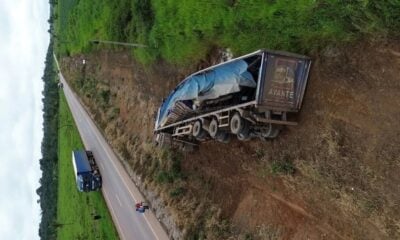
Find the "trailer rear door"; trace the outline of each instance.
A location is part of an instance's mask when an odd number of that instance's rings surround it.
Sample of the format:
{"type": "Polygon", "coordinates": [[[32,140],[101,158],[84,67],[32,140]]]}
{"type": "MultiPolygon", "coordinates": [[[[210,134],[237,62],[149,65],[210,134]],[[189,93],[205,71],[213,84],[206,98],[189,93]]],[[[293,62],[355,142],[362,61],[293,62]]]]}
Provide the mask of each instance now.
{"type": "Polygon", "coordinates": [[[310,64],[311,62],[309,58],[304,56],[282,52],[267,52],[265,60],[264,73],[262,77],[258,95],[258,105],[269,109],[278,111],[295,112],[299,111],[301,106],[302,101],[307,81],[310,64]]]}

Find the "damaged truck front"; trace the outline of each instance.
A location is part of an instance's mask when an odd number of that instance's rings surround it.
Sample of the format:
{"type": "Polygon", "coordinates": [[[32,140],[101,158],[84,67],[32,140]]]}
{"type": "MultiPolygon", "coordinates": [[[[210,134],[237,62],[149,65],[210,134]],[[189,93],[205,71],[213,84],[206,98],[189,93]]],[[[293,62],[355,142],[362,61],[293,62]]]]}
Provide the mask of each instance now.
{"type": "Polygon", "coordinates": [[[256,137],[263,139],[276,138],[284,125],[296,125],[296,122],[291,120],[294,114],[300,110],[307,82],[311,61],[308,57],[301,55],[285,52],[265,50],[260,50],[255,52],[208,68],[192,74],[179,84],[163,102],[157,113],[154,131],[157,143],[161,145],[168,145],[179,143],[186,145],[196,145],[201,142],[213,139],[222,142],[228,142],[233,135],[244,141],[256,137]]]}

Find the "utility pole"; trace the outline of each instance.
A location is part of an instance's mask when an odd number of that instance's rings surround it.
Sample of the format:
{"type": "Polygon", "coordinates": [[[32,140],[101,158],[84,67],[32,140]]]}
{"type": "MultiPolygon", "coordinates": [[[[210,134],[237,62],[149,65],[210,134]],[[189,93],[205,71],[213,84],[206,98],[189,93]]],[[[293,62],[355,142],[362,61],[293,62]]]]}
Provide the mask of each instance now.
{"type": "Polygon", "coordinates": [[[121,45],[125,46],[136,47],[146,48],[147,46],[148,45],[133,43],[129,43],[113,41],[99,40],[90,40],[91,43],[96,44],[104,43],[107,44],[121,45]]]}

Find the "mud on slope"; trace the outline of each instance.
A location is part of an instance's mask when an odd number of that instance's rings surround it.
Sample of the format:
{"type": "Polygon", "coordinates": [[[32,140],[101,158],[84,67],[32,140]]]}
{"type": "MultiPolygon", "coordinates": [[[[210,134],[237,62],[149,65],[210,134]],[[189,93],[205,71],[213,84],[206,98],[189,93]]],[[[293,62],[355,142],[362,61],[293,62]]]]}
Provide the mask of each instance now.
{"type": "MultiPolygon", "coordinates": [[[[67,75],[115,148],[141,178],[143,188],[155,194],[175,220],[175,238],[206,237],[210,239],[239,238],[264,239],[400,239],[400,88],[400,40],[388,40],[373,43],[364,42],[336,49],[326,49],[315,56],[302,111],[298,116],[299,126],[287,127],[276,140],[265,142],[257,140],[243,143],[235,140],[228,144],[213,142],[203,144],[197,153],[172,157],[175,161],[168,161],[167,153],[152,149],[151,142],[153,123],[153,114],[160,102],[184,77],[201,66],[181,69],[161,62],[146,68],[137,63],[125,52],[100,51],[86,56],[87,62],[85,68],[81,63],[82,55],[63,59],[63,69],[67,69],[67,75]],[[179,177],[170,181],[160,181],[160,169],[171,169],[178,164],[179,177]],[[285,166],[289,166],[290,174],[285,174],[285,166]]],[[[211,56],[202,66],[213,60],[211,56]]]]}

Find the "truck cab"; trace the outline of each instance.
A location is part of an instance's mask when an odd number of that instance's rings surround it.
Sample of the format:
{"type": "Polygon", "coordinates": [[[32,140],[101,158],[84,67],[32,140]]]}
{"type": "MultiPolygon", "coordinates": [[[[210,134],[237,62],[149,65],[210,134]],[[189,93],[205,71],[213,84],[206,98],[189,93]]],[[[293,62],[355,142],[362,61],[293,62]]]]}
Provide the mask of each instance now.
{"type": "Polygon", "coordinates": [[[96,191],[100,189],[102,185],[102,179],[98,168],[95,162],[95,160],[91,151],[80,150],[72,151],[72,160],[77,187],[80,192],[96,191]]]}

